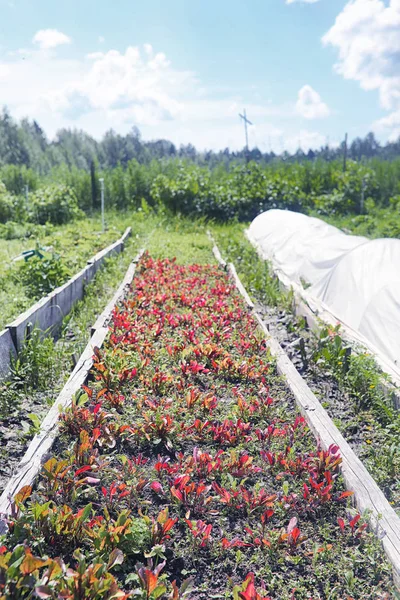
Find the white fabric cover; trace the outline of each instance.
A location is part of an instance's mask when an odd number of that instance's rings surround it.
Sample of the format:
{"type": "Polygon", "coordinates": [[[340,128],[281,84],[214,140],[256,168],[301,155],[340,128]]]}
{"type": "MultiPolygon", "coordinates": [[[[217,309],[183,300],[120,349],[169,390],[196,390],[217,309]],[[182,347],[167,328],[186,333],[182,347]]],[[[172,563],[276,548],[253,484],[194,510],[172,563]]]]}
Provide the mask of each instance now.
{"type": "Polygon", "coordinates": [[[272,260],[277,268],[281,270],[286,276],[298,283],[302,280],[310,284],[318,282],[337,262],[340,257],[355,247],[367,242],[367,238],[347,235],[335,227],[330,225],[319,219],[311,217],[295,212],[273,209],[259,215],[254,219],[249,228],[249,236],[259,244],[264,257],[272,260]]]}
{"type": "Polygon", "coordinates": [[[308,290],[310,294],[320,300],[345,323],[361,333],[395,363],[400,362],[400,240],[384,238],[370,241],[346,254],[327,275],[308,290]]]}
{"type": "Polygon", "coordinates": [[[400,239],[379,239],[370,241],[366,238],[348,235],[318,219],[287,211],[271,210],[258,216],[249,226],[249,237],[257,243],[264,257],[272,260],[276,268],[280,269],[285,276],[297,283],[304,279],[312,285],[307,290],[307,296],[323,303],[329,311],[344,323],[360,333],[388,358],[400,366],[400,239]]]}

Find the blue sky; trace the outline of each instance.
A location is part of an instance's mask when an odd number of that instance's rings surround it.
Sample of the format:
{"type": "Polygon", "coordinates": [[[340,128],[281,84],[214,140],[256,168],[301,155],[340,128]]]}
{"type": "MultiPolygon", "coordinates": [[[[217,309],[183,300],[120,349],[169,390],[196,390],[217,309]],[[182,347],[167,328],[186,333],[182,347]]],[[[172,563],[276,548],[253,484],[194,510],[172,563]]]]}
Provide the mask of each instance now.
{"type": "Polygon", "coordinates": [[[258,145],[262,150],[318,146],[328,141],[333,145],[339,142],[347,130],[351,138],[373,130],[381,141],[400,135],[400,0],[249,0],[245,3],[238,0],[113,0],[0,0],[0,104],[6,104],[14,116],[36,118],[51,138],[59,127],[78,127],[99,138],[110,127],[123,134],[136,124],[145,139],[167,138],[178,144],[191,142],[200,148],[241,148],[245,137],[237,114],[245,107],[254,125],[249,132],[250,146],[258,145]]]}

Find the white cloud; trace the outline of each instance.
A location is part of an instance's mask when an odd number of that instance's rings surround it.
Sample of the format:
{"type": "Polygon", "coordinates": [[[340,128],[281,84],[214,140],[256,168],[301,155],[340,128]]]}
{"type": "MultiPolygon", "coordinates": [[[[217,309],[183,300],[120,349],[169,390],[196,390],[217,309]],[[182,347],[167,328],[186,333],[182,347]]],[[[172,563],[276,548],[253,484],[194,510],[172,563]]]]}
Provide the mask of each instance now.
{"type": "MultiPolygon", "coordinates": [[[[192,143],[200,149],[208,148],[217,149],[228,147],[239,149],[244,147],[244,130],[238,115],[245,106],[250,119],[256,126],[249,129],[249,145],[257,146],[263,151],[273,150],[280,153],[282,147],[292,143],[291,134],[298,118],[293,101],[277,105],[263,101],[254,90],[247,90],[223,88],[209,89],[191,72],[175,68],[164,53],[158,52],[147,43],[143,48],[129,47],[122,52],[115,50],[92,52],[81,58],[67,59],[41,49],[31,50],[22,61],[19,52],[0,60],[0,98],[16,118],[28,117],[36,119],[51,139],[60,127],[77,127],[98,138],[111,128],[123,134],[128,132],[133,125],[138,125],[145,139],[167,138],[177,144],[192,143]]],[[[309,140],[319,143],[318,133],[308,132],[303,135],[307,146],[309,140]]]]}
{"type": "Polygon", "coordinates": [[[43,30],[39,30],[35,35],[32,41],[36,44],[42,49],[51,49],[61,45],[70,44],[72,41],[70,37],[63,33],[55,29],[45,29],[43,30]]]}
{"type": "Polygon", "coordinates": [[[47,95],[47,99],[54,109],[62,112],[81,109],[85,106],[87,110],[101,110],[115,115],[117,112],[119,119],[131,119],[143,124],[155,124],[160,120],[173,118],[177,116],[180,110],[180,102],[175,99],[175,86],[178,93],[193,80],[192,74],[187,72],[179,72],[172,69],[164,53],[158,53],[144,58],[138,47],[128,47],[124,54],[114,49],[104,53],[99,52],[88,55],[91,64],[84,78],[68,82],[61,88],[47,95]]]}
{"type": "Polygon", "coordinates": [[[372,129],[379,133],[388,135],[388,141],[397,141],[400,136],[400,109],[399,109],[384,117],[378,120],[373,124],[372,129]]]}
{"type": "Polygon", "coordinates": [[[296,106],[297,113],[303,117],[310,120],[324,118],[330,115],[329,107],[322,101],[320,95],[309,85],[304,85],[299,91],[296,106]]]}
{"type": "Polygon", "coordinates": [[[0,82],[2,79],[6,79],[10,72],[10,69],[8,65],[4,65],[0,64],[0,82]]]}
{"type": "Polygon", "coordinates": [[[319,148],[326,144],[326,136],[319,132],[302,129],[296,134],[291,135],[286,137],[284,146],[288,151],[293,153],[297,151],[300,147],[304,152],[308,152],[308,150],[313,149],[319,148]]]}
{"type": "Polygon", "coordinates": [[[103,44],[105,42],[105,38],[103,36],[99,36],[98,38],[98,42],[101,44],[103,44]]]}
{"type": "Polygon", "coordinates": [[[334,69],[346,79],[358,81],[363,90],[378,90],[382,108],[394,111],[393,115],[383,118],[375,124],[376,128],[383,130],[394,128],[399,119],[400,107],[400,0],[390,0],[386,2],[379,0],[350,0],[337,17],[335,23],[322,39],[324,44],[334,46],[338,51],[339,59],[334,69]]]}

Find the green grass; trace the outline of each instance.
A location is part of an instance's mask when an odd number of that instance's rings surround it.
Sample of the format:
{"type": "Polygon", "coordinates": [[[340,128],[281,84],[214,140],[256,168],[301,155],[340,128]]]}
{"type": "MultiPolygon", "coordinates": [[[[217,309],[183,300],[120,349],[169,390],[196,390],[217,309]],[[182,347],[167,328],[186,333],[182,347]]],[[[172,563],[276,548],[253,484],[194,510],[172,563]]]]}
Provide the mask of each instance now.
{"type": "Polygon", "coordinates": [[[245,229],[249,226],[246,224],[241,224],[230,223],[223,225],[213,224],[210,229],[216,242],[219,247],[224,259],[229,262],[233,262],[241,279],[247,290],[253,298],[259,302],[273,306],[279,306],[283,308],[289,307],[291,303],[291,295],[281,291],[278,280],[274,275],[268,262],[260,260],[255,249],[251,245],[245,236],[245,229]]]}
{"type": "Polygon", "coordinates": [[[151,255],[155,258],[176,258],[177,262],[184,264],[192,263],[207,264],[216,262],[212,253],[212,245],[206,233],[206,226],[203,221],[180,217],[164,219],[159,225],[149,241],[148,250],[151,255]]]}
{"type": "Polygon", "coordinates": [[[107,230],[102,234],[101,229],[101,220],[100,216],[84,219],[64,226],[56,227],[50,225],[42,226],[27,226],[23,231],[28,237],[10,240],[0,239],[0,306],[2,307],[0,317],[0,330],[35,302],[35,296],[29,288],[23,284],[19,271],[23,265],[23,261],[12,261],[25,250],[34,249],[38,242],[43,247],[51,246],[56,253],[60,255],[60,259],[65,267],[67,278],[83,268],[89,258],[119,238],[127,226],[127,219],[125,214],[107,214],[107,230]]]}

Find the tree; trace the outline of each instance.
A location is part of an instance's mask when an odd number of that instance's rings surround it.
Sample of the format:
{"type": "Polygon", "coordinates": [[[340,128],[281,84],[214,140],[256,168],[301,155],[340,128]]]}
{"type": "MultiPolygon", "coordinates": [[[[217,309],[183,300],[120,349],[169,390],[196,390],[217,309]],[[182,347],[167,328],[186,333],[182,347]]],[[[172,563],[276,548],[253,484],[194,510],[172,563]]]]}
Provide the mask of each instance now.
{"type": "Polygon", "coordinates": [[[29,152],[24,142],[24,138],[21,129],[12,119],[6,107],[4,107],[2,115],[0,118],[0,163],[5,164],[25,165],[29,167],[29,152]]]}

